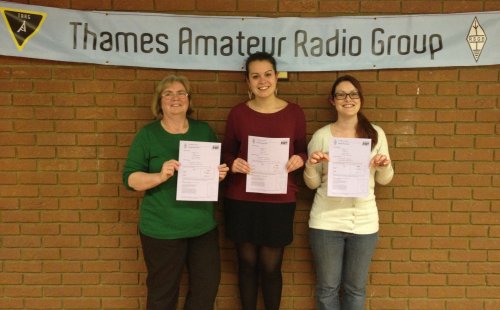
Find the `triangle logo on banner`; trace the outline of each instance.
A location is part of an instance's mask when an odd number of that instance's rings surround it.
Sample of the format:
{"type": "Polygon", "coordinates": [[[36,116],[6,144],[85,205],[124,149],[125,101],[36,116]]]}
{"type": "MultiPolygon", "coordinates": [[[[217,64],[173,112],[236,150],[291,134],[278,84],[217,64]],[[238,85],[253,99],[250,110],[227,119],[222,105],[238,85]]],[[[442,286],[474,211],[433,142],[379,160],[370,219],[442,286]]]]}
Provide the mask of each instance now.
{"type": "Polygon", "coordinates": [[[11,36],[19,51],[22,51],[25,45],[33,36],[37,34],[43,23],[47,15],[46,13],[40,12],[36,12],[25,10],[20,10],[8,8],[0,8],[3,17],[6,23],[11,36]]]}

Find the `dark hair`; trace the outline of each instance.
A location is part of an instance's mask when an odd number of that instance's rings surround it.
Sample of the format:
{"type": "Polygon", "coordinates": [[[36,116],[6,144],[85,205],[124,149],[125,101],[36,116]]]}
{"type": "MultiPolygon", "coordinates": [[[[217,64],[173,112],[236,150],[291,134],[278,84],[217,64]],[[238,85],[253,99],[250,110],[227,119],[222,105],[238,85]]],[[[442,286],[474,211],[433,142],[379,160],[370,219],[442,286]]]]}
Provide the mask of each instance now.
{"type": "MultiPolygon", "coordinates": [[[[362,112],[362,108],[364,103],[364,98],[362,88],[360,83],[357,79],[352,76],[348,75],[344,75],[337,78],[337,80],[333,83],[330,95],[330,100],[333,101],[336,89],[338,85],[342,82],[349,82],[356,88],[358,93],[360,97],[361,107],[357,114],[358,118],[358,123],[356,127],[356,136],[359,138],[370,138],[372,141],[371,149],[377,144],[378,140],[378,136],[377,132],[368,119],[362,112]]],[[[336,109],[334,109],[334,121],[338,120],[338,114],[336,109]]]]}
{"type": "Polygon", "coordinates": [[[257,52],[253,54],[252,54],[246,59],[245,64],[245,75],[247,79],[249,75],[249,64],[255,61],[267,61],[272,64],[273,69],[276,73],[277,71],[277,66],[275,58],[270,54],[266,52],[257,52]]]}

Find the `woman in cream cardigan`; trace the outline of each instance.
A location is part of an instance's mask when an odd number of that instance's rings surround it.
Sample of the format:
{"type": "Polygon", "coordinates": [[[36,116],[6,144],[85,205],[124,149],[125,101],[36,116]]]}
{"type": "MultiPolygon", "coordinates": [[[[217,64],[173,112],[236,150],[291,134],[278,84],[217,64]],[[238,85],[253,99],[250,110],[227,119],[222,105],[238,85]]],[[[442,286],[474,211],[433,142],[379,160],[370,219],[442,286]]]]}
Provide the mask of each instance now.
{"type": "Polygon", "coordinates": [[[318,310],[360,310],[364,309],[366,283],[369,267],[378,239],[378,212],[374,192],[375,183],[386,184],[391,181],[394,173],[389,155],[387,141],[384,131],[379,127],[370,123],[361,111],[363,103],[363,94],[359,81],[351,76],[342,76],[335,81],[332,87],[330,102],[334,108],[335,114],[334,122],[327,125],[315,132],[308,146],[308,158],[304,172],[304,179],[307,186],[316,191],[309,221],[310,233],[310,243],[314,258],[317,277],[316,293],[318,310]],[[361,198],[327,197],[328,156],[329,142],[332,137],[347,138],[369,138],[372,142],[370,167],[369,195],[361,198]],[[341,290],[342,297],[338,298],[341,290]]]}

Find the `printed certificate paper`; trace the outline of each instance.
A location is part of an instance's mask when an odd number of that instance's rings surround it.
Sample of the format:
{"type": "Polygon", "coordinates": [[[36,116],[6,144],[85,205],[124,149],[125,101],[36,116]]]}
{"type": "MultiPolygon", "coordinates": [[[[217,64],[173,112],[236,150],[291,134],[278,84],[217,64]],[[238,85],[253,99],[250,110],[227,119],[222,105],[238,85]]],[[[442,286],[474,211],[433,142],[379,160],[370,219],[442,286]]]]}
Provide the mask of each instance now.
{"type": "Polygon", "coordinates": [[[370,171],[369,167],[371,148],[371,139],[349,138],[332,138],[329,145],[328,182],[328,186],[327,195],[331,197],[366,197],[369,193],[369,181],[370,171]]]}
{"type": "Polygon", "coordinates": [[[251,173],[247,174],[246,185],[246,191],[249,192],[273,194],[285,194],[287,190],[288,174],[286,170],[286,164],[288,161],[290,138],[269,138],[249,136],[248,141],[248,156],[247,160],[251,169],[251,173]]]}
{"type": "Polygon", "coordinates": [[[177,188],[176,199],[186,201],[218,201],[219,172],[218,168],[220,161],[221,147],[221,143],[186,141],[180,141],[179,152],[179,157],[180,167],[178,173],[177,188]]]}

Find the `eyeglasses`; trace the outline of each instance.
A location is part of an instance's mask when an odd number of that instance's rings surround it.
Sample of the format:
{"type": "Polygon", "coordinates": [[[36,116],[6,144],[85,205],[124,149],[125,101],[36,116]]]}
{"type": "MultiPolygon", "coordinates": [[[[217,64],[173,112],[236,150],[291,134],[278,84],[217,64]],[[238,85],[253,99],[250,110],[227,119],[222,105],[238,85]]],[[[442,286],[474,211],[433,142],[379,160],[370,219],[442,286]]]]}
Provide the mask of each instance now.
{"type": "Polygon", "coordinates": [[[340,93],[336,93],[334,94],[334,98],[338,100],[345,100],[347,97],[348,96],[352,99],[358,99],[360,98],[360,94],[359,92],[355,92],[347,93],[342,92],[340,93]]]}
{"type": "Polygon", "coordinates": [[[169,101],[174,99],[174,97],[178,97],[180,99],[185,99],[189,97],[189,95],[187,92],[181,91],[179,92],[175,92],[177,93],[171,92],[166,92],[161,94],[161,97],[164,98],[169,101]]]}

